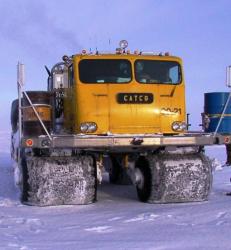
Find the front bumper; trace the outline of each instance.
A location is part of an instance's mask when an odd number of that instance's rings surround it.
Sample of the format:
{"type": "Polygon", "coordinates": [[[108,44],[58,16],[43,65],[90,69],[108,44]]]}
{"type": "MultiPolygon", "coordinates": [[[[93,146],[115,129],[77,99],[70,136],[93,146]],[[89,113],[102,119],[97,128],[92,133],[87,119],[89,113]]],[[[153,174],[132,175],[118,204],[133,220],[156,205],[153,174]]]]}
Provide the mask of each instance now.
{"type": "Polygon", "coordinates": [[[231,135],[216,135],[216,137],[211,133],[193,132],[177,135],[142,134],[112,135],[99,136],[95,135],[51,135],[51,140],[46,136],[42,135],[37,137],[22,137],[22,147],[29,148],[67,148],[83,150],[123,150],[127,149],[138,150],[142,150],[145,148],[151,149],[155,149],[159,147],[172,146],[201,146],[217,144],[230,144],[231,140],[231,135]],[[30,143],[27,141],[30,140],[30,143]]]}

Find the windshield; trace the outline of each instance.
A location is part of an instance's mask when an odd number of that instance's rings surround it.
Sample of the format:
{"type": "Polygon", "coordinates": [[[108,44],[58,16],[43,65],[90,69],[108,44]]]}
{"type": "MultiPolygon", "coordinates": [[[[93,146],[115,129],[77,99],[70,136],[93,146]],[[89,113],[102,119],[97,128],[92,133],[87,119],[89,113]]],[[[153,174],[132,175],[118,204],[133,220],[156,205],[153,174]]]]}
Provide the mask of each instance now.
{"type": "Polygon", "coordinates": [[[178,84],[180,83],[182,78],[181,75],[180,65],[176,62],[172,61],[166,61],[146,60],[136,60],[135,63],[135,75],[136,81],[140,82],[141,83],[153,83],[174,84],[178,84]]]}
{"type": "Polygon", "coordinates": [[[84,83],[127,83],[131,81],[132,77],[131,68],[131,64],[128,60],[120,59],[115,60],[113,59],[85,59],[80,61],[79,66],[79,73],[80,81],[84,83]]]}

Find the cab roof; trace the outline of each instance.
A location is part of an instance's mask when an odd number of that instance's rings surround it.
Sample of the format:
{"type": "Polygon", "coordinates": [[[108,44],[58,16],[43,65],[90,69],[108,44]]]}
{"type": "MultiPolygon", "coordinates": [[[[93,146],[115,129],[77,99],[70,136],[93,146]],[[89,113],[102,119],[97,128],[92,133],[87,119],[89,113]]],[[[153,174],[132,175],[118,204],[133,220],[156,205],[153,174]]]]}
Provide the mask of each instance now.
{"type": "Polygon", "coordinates": [[[121,54],[115,53],[107,53],[109,52],[101,53],[99,52],[94,54],[92,53],[85,53],[73,55],[73,59],[81,60],[84,59],[122,59],[135,60],[140,59],[145,60],[157,60],[172,61],[176,61],[180,63],[182,62],[182,59],[181,58],[176,56],[172,56],[166,53],[165,54],[159,53],[160,54],[155,54],[151,52],[141,52],[137,54],[133,53],[119,53],[121,54]]]}

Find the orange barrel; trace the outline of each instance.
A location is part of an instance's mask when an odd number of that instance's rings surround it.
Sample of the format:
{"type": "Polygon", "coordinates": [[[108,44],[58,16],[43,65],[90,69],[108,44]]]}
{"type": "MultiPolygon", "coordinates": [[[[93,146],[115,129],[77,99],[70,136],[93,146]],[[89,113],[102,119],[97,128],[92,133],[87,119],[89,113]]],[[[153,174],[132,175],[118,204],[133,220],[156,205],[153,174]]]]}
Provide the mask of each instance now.
{"type": "MultiPolygon", "coordinates": [[[[28,91],[26,92],[30,99],[32,103],[44,124],[48,132],[52,131],[51,130],[51,119],[52,115],[51,96],[51,92],[43,91],[28,91]]],[[[45,135],[46,133],[40,122],[33,109],[30,105],[25,95],[25,93],[23,96],[22,103],[23,133],[24,136],[32,136],[45,135]]]]}

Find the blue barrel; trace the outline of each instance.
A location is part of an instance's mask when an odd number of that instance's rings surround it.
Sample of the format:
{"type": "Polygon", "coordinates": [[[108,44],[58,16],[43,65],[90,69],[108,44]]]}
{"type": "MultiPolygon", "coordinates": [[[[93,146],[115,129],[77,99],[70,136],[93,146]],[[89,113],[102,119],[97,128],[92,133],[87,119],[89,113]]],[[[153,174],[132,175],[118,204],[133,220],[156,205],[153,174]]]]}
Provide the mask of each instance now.
{"type": "MultiPolygon", "coordinates": [[[[210,121],[207,127],[205,127],[205,132],[215,132],[216,129],[220,119],[222,113],[226,104],[226,102],[230,93],[228,92],[212,92],[210,93],[205,93],[204,96],[204,114],[208,116],[210,121]]],[[[217,132],[223,134],[231,134],[231,101],[229,101],[229,103],[227,107],[223,118],[220,124],[219,128],[217,132]]]]}

